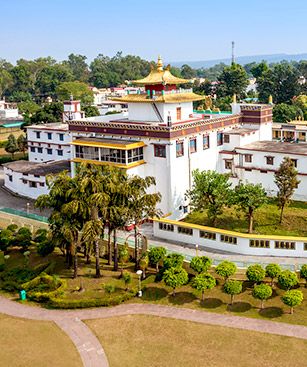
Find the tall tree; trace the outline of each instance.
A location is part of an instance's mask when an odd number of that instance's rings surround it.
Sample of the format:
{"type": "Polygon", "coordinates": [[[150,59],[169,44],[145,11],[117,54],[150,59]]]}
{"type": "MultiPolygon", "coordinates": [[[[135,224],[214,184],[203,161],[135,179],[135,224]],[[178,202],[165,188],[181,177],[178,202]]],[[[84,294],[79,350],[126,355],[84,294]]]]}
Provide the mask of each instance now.
{"type": "Polygon", "coordinates": [[[224,208],[229,202],[231,193],[230,188],[231,184],[227,175],[217,173],[216,171],[201,171],[197,170],[193,171],[193,184],[192,189],[187,192],[187,196],[190,200],[190,204],[193,210],[203,211],[204,209],[208,209],[208,216],[212,221],[215,226],[218,215],[222,214],[224,208]]]}
{"type": "Polygon", "coordinates": [[[248,77],[246,72],[242,66],[233,62],[230,66],[226,66],[223,70],[221,74],[219,75],[218,80],[220,83],[217,90],[218,97],[232,96],[234,94],[238,95],[239,97],[243,97],[246,91],[248,84],[248,77]]]}
{"type": "Polygon", "coordinates": [[[294,162],[289,157],[285,157],[277,171],[274,175],[275,179],[275,183],[278,189],[277,197],[278,199],[278,205],[281,211],[280,216],[280,224],[283,218],[284,209],[290,202],[291,198],[293,195],[295,190],[298,186],[300,182],[297,177],[297,171],[295,168],[294,162]]]}
{"type": "Polygon", "coordinates": [[[263,205],[267,202],[267,198],[266,193],[264,189],[260,183],[255,185],[250,183],[245,184],[241,182],[235,187],[233,194],[233,203],[239,207],[241,211],[243,211],[248,218],[249,224],[248,232],[252,234],[253,230],[254,212],[263,205]]]}
{"type": "Polygon", "coordinates": [[[70,96],[73,95],[73,98],[76,99],[81,100],[82,104],[89,105],[93,103],[93,93],[89,88],[87,84],[77,81],[73,81],[75,82],[64,82],[59,84],[56,89],[56,93],[59,99],[62,100],[69,100],[70,96]]]}
{"type": "Polygon", "coordinates": [[[265,72],[269,70],[269,68],[266,62],[264,61],[261,62],[251,67],[250,71],[253,76],[257,79],[261,77],[265,72]]]}
{"type": "Polygon", "coordinates": [[[88,66],[86,62],[87,57],[83,55],[71,53],[68,57],[68,60],[64,62],[70,69],[72,74],[73,74],[74,80],[83,82],[87,82],[89,75],[89,71],[88,66]]]}
{"type": "Polygon", "coordinates": [[[303,112],[299,106],[295,105],[290,105],[285,103],[281,103],[276,105],[273,107],[273,121],[276,122],[280,122],[285,123],[294,120],[298,118],[302,118],[303,116],[303,112]]]}
{"type": "Polygon", "coordinates": [[[5,151],[11,154],[12,155],[12,159],[14,159],[14,154],[19,150],[17,142],[15,136],[12,134],[11,133],[8,137],[8,139],[5,146],[5,151]]]}
{"type": "Polygon", "coordinates": [[[28,147],[27,143],[27,139],[25,135],[21,134],[17,139],[17,142],[18,150],[24,154],[25,156],[25,153],[28,147]]]}

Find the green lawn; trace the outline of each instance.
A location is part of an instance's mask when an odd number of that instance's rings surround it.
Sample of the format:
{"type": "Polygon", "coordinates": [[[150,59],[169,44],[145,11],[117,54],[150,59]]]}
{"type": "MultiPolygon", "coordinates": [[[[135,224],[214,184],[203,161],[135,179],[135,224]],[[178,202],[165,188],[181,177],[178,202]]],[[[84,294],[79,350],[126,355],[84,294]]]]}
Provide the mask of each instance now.
{"type": "MultiPolygon", "coordinates": [[[[279,223],[280,211],[277,206],[275,201],[272,199],[269,203],[255,211],[254,228],[254,233],[271,235],[269,234],[296,236],[307,236],[307,203],[301,202],[293,202],[285,209],[284,218],[282,224],[279,223]]],[[[225,208],[223,214],[219,216],[215,227],[234,231],[246,233],[248,228],[248,221],[242,212],[240,212],[234,208],[225,208]]],[[[207,211],[203,212],[194,212],[188,215],[184,220],[186,222],[202,225],[210,226],[213,224],[208,220],[207,211]]]]}
{"type": "Polygon", "coordinates": [[[41,366],[48,367],[81,367],[82,363],[78,353],[75,347],[67,335],[58,328],[53,322],[29,320],[7,316],[0,314],[0,322],[1,326],[0,339],[0,366],[20,367],[22,366],[41,367],[41,366]]]}
{"type": "Polygon", "coordinates": [[[200,324],[192,322],[152,316],[138,315],[129,315],[109,319],[87,320],[87,325],[94,331],[104,348],[111,367],[135,366],[150,367],[166,367],[170,366],[183,367],[190,366],[227,367],[231,366],[242,367],[256,367],[260,366],[267,367],[280,367],[305,366],[307,358],[307,341],[299,339],[223,327],[200,324]]]}

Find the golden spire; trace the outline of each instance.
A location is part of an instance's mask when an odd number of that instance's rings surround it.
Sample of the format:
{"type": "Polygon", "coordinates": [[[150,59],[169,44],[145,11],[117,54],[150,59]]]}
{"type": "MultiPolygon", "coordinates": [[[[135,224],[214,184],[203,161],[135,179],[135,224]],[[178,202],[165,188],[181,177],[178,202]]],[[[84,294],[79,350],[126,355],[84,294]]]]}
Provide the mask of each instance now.
{"type": "Polygon", "coordinates": [[[236,94],[233,94],[232,101],[232,103],[236,104],[237,102],[236,94]]]}
{"type": "Polygon", "coordinates": [[[271,94],[269,97],[268,103],[270,104],[273,104],[273,98],[271,94]]]}
{"type": "Polygon", "coordinates": [[[161,57],[159,54],[157,64],[157,70],[159,71],[163,71],[163,62],[161,57]]]}

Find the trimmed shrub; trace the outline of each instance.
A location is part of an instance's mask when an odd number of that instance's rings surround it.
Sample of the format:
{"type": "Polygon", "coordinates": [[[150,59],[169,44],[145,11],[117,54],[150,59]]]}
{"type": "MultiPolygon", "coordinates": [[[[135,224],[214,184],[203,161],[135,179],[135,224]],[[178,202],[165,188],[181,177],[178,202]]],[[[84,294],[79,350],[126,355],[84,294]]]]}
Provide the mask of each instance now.
{"type": "Polygon", "coordinates": [[[258,283],[262,281],[264,279],[265,275],[265,271],[262,267],[261,265],[257,264],[253,265],[251,265],[247,268],[246,273],[248,280],[254,283],[258,283]]]}
{"type": "Polygon", "coordinates": [[[253,290],[252,294],[254,298],[261,300],[261,309],[263,309],[263,305],[265,300],[272,296],[272,289],[269,285],[265,284],[259,284],[261,285],[256,285],[253,290]]]}
{"type": "Polygon", "coordinates": [[[293,314],[293,311],[294,307],[300,305],[302,302],[304,297],[302,291],[298,290],[289,290],[282,296],[282,300],[284,304],[290,307],[290,313],[293,314]]]}
{"type": "Polygon", "coordinates": [[[281,269],[279,265],[278,264],[270,263],[272,264],[268,264],[265,268],[266,276],[270,278],[271,278],[271,286],[273,286],[274,280],[274,279],[278,277],[278,276],[281,272],[281,269]]]}
{"type": "Polygon", "coordinates": [[[233,304],[234,296],[241,293],[242,291],[242,282],[235,280],[227,280],[225,284],[224,283],[223,291],[231,296],[231,304],[233,304]]]}
{"type": "Polygon", "coordinates": [[[224,280],[227,280],[230,276],[234,275],[237,269],[236,265],[232,262],[228,261],[224,261],[222,262],[216,266],[215,270],[218,275],[224,278],[224,280]]]}
{"type": "Polygon", "coordinates": [[[193,257],[190,263],[190,267],[199,274],[203,272],[207,272],[211,266],[212,265],[212,261],[209,257],[205,256],[200,256],[202,257],[197,256],[195,257],[193,257]]]}
{"type": "Polygon", "coordinates": [[[288,290],[293,287],[298,283],[298,279],[296,273],[292,272],[289,270],[285,270],[281,272],[278,277],[278,282],[281,288],[287,290],[288,290]]]}

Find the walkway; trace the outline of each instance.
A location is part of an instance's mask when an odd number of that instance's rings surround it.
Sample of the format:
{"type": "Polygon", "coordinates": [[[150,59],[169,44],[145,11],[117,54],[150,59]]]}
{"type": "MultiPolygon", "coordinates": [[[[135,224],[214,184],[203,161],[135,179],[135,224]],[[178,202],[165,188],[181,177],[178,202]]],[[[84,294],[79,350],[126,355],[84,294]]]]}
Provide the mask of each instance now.
{"type": "Polygon", "coordinates": [[[75,310],[50,310],[21,304],[1,296],[0,297],[0,313],[6,314],[11,316],[29,319],[52,321],[56,323],[61,329],[67,333],[74,343],[79,352],[85,367],[108,367],[109,365],[104,351],[97,338],[82,320],[107,318],[125,315],[132,315],[143,314],[184,320],[213,325],[218,325],[222,326],[267,333],[299,338],[307,340],[307,327],[303,326],[250,318],[220,314],[202,311],[150,304],[125,304],[110,308],[102,308],[75,310]]]}

